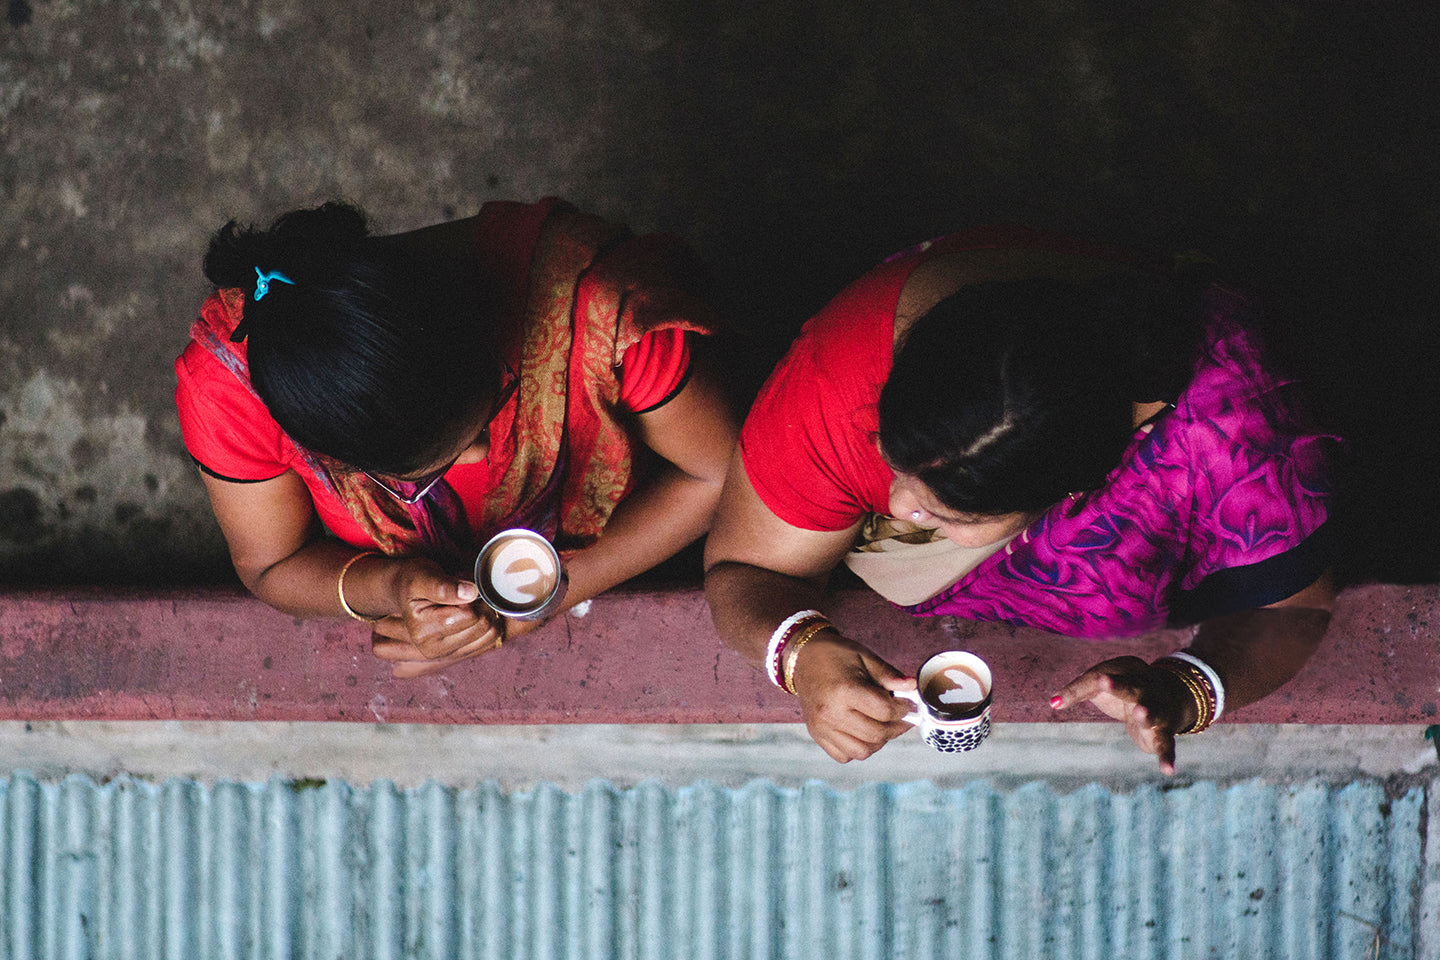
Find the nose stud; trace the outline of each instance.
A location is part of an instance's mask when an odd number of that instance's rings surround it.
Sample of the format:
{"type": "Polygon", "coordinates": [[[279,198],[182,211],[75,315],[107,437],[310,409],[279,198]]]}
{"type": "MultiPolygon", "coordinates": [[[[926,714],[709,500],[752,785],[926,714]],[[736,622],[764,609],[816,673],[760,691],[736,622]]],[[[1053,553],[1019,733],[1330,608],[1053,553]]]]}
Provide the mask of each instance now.
{"type": "Polygon", "coordinates": [[[920,510],[912,511],[911,516],[912,520],[916,521],[920,520],[922,516],[922,512],[920,510]]]}

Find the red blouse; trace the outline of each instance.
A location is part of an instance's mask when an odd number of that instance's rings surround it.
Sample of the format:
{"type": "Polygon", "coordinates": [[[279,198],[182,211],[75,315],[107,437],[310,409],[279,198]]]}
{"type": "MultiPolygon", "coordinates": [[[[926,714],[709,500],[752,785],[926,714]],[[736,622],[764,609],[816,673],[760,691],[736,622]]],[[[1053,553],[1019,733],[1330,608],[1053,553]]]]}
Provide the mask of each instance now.
{"type": "MultiPolygon", "coordinates": [[[[174,364],[178,380],[176,399],[183,440],[191,455],[209,474],[241,483],[268,480],[283,474],[299,458],[295,448],[263,404],[205,348],[192,341],[174,364]]],[[[661,405],[685,385],[690,369],[690,342],[685,330],[665,329],[644,336],[623,355],[621,403],[630,410],[639,414],[661,405]]],[[[455,465],[446,475],[446,480],[460,497],[469,516],[481,516],[478,508],[508,466],[498,458],[514,455],[515,444],[493,443],[490,461],[455,465]]],[[[339,501],[312,491],[312,499],[323,524],[338,537],[358,547],[372,546],[368,537],[339,501]]],[[[510,427],[513,409],[501,410],[493,424],[496,434],[502,434],[510,427]]]]}
{"type": "Polygon", "coordinates": [[[895,309],[902,286],[923,258],[912,257],[883,264],[846,288],[807,323],[754,402],[739,438],[743,464],[758,496],[777,517],[792,526],[821,532],[847,529],[868,512],[887,513],[892,473],[874,445],[878,430],[877,397],[892,368],[895,309]]]}
{"type": "Polygon", "coordinates": [[[759,393],[742,428],[740,447],[747,475],[758,496],[777,517],[792,526],[819,531],[844,531],[869,513],[888,514],[890,485],[895,477],[878,451],[878,398],[892,368],[895,315],[902,289],[914,270],[932,257],[955,251],[989,249],[1034,249],[1154,267],[1147,257],[1099,244],[1016,226],[998,225],[974,228],[924,243],[891,257],[850,284],[809,321],[759,393]]]}

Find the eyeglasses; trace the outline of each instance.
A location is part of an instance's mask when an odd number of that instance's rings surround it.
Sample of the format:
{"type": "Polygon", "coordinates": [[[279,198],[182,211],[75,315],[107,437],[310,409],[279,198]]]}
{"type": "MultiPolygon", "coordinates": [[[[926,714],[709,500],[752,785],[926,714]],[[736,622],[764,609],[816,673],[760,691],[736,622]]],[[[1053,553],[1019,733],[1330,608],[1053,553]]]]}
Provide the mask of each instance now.
{"type": "MultiPolygon", "coordinates": [[[[418,477],[409,479],[395,478],[364,471],[366,476],[397,500],[406,505],[413,505],[424,497],[458,461],[469,444],[442,467],[418,477]]],[[[518,377],[507,362],[501,387],[486,419],[481,434],[488,432],[490,424],[506,405],[517,390],[519,382],[518,377]]]]}

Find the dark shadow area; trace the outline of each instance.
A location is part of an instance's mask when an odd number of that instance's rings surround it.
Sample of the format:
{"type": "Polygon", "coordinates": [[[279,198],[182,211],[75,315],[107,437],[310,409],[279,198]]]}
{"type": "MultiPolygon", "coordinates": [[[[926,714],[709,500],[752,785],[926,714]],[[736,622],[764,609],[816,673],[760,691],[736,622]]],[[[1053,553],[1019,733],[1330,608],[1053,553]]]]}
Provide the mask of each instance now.
{"type": "MultiPolygon", "coordinates": [[[[549,20],[522,8],[485,17],[462,5],[399,20],[380,7],[329,5],[260,28],[239,14],[200,17],[194,49],[163,57],[164,12],[98,8],[71,39],[46,5],[14,4],[0,50],[28,86],[7,118],[20,140],[0,164],[0,295],[12,307],[0,333],[0,381],[74,384],[73,417],[104,421],[119,408],[145,417],[144,462],[111,488],[85,475],[91,460],[118,474],[103,445],[70,423],[0,421],[14,451],[0,467],[0,579],[13,583],[200,583],[231,578],[217,530],[198,510],[174,421],[168,365],[205,290],[197,268],[203,238],[229,216],[258,220],[335,194],[358,201],[393,229],[469,214],[486,200],[561,193],[583,208],[689,238],[713,269],[724,307],[749,338],[729,353],[737,393],[750,395],[806,318],[877,261],[928,237],[988,222],[1022,223],[1157,251],[1202,250],[1264,297],[1274,343],[1307,383],[1318,415],[1350,442],[1334,518],[1346,549],[1338,567],[1345,581],[1431,582],[1440,572],[1436,363],[1440,358],[1436,249],[1440,249],[1440,114],[1435,109],[1440,5],[1414,0],[1386,5],[1193,3],[966,4],[912,1],[879,6],[699,2],[681,5],[565,6],[549,20]],[[102,116],[72,112],[90,101],[114,108],[102,116]]],[[[696,577],[694,556],[649,575],[664,583],[696,577]]]]}
{"type": "Polygon", "coordinates": [[[751,203],[747,243],[714,254],[742,315],[780,347],[833,293],[885,256],[931,236],[985,222],[1019,222],[1162,252],[1196,250],[1212,258],[1262,302],[1271,344],[1305,383],[1320,422],[1347,440],[1333,516],[1342,547],[1336,570],[1343,582],[1428,582],[1440,575],[1440,389],[1434,372],[1440,359],[1436,142],[1440,142],[1440,118],[1425,92],[1440,89],[1440,66],[1415,45],[1440,34],[1440,8],[1411,5],[1387,18],[1338,2],[1297,12],[1248,10],[1239,21],[1204,24],[1204,12],[1161,11],[1144,5],[1093,6],[1064,26],[1037,16],[1022,25],[995,8],[928,9],[906,29],[892,20],[773,14],[765,52],[727,32],[700,38],[681,64],[731,66],[684,73],[685,102],[718,104],[689,130],[745,171],[710,187],[723,208],[744,206],[748,186],[784,182],[763,204],[751,203]],[[839,61],[782,56],[781,49],[842,49],[839,61]]]}

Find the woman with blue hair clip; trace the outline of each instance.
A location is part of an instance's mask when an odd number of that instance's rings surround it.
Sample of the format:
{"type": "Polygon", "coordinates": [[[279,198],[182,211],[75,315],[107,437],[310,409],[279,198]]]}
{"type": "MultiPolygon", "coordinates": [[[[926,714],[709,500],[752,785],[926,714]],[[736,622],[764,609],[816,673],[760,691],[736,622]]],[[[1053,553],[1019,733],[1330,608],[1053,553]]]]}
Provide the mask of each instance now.
{"type": "Polygon", "coordinates": [[[478,216],[393,236],[372,236],[362,212],[339,202],[284,214],[266,231],[226,224],[211,241],[204,270],[215,286],[176,365],[181,433],[199,468],[238,574],[252,592],[271,606],[297,616],[348,616],[374,624],[373,651],[403,677],[431,672],[492,649],[538,625],[499,617],[479,602],[468,572],[479,544],[510,526],[536,529],[562,550],[570,583],[562,611],[648,569],[702,536],[709,527],[739,425],[703,354],[716,318],[704,295],[704,272],[689,248],[671,236],[637,236],[555,199],[534,203],[488,202],[478,216]]]}

